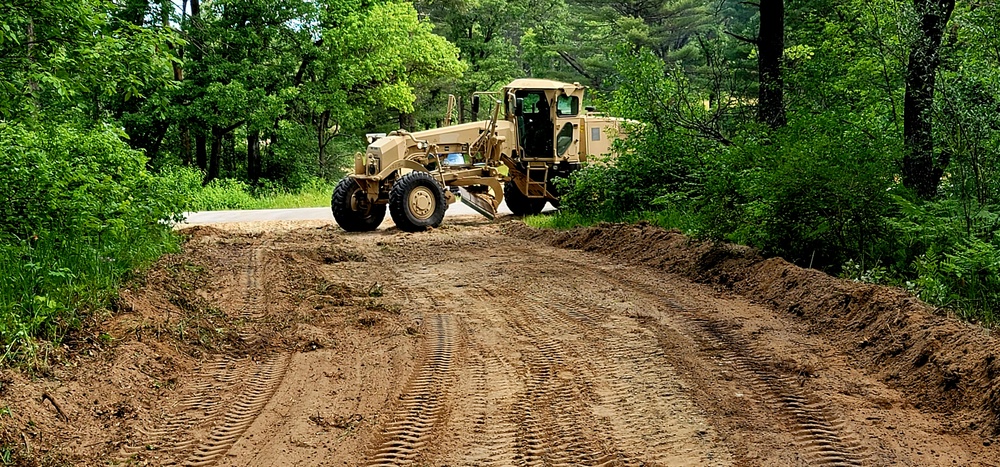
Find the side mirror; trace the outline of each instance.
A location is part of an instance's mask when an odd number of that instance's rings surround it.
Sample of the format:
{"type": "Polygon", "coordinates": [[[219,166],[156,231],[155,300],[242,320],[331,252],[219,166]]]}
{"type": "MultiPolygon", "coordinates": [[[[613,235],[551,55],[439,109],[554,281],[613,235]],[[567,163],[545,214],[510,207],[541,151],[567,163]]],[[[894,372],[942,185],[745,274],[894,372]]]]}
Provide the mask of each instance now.
{"type": "Polygon", "coordinates": [[[515,105],[514,112],[515,116],[522,116],[523,114],[523,98],[516,98],[515,101],[515,105]]]}
{"type": "Polygon", "coordinates": [[[471,106],[471,110],[473,114],[478,114],[480,106],[480,96],[478,95],[473,95],[472,98],[471,106]]]}
{"type": "Polygon", "coordinates": [[[592,106],[586,106],[585,109],[588,112],[594,112],[596,111],[596,107],[592,106]]]}

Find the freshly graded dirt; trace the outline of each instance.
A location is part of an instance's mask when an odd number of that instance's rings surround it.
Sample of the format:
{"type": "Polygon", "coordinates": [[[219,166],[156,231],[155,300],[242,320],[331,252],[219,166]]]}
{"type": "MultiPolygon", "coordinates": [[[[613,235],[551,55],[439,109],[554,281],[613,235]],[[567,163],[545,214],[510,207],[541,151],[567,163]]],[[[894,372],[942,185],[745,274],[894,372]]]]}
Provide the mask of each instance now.
{"type": "Polygon", "coordinates": [[[406,234],[394,229],[351,235],[323,222],[277,222],[188,228],[185,252],[162,259],[148,276],[124,289],[116,310],[68,342],[47,374],[0,373],[0,456],[16,465],[425,465],[432,466],[585,465],[745,466],[1000,465],[994,437],[998,430],[997,341],[982,329],[959,323],[899,291],[839,280],[737,247],[694,243],[679,234],[647,226],[604,225],[570,232],[536,231],[508,218],[493,224],[465,218],[428,233],[406,234]]]}

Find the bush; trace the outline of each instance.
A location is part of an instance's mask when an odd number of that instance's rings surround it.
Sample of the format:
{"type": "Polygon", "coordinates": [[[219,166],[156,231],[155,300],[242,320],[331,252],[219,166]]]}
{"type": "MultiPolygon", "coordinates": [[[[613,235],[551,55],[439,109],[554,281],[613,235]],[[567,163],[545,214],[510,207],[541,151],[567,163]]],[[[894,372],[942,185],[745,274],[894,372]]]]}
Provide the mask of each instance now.
{"type": "Polygon", "coordinates": [[[722,152],[703,173],[705,182],[702,210],[707,230],[717,237],[754,246],[802,265],[836,269],[850,258],[877,262],[891,253],[883,240],[891,231],[885,219],[893,207],[891,192],[894,186],[894,155],[891,142],[861,134],[857,128],[840,123],[833,118],[816,117],[793,122],[767,139],[758,139],[722,152]]]}
{"type": "Polygon", "coordinates": [[[207,186],[194,188],[195,196],[191,207],[191,211],[212,210],[253,209],[256,201],[251,193],[251,187],[245,182],[234,179],[214,179],[207,186]]]}
{"type": "Polygon", "coordinates": [[[590,165],[572,174],[568,180],[559,182],[563,193],[562,204],[568,210],[584,216],[616,221],[621,220],[630,213],[658,211],[684,203],[688,198],[696,196],[699,188],[697,175],[698,167],[702,164],[701,158],[712,150],[713,144],[677,134],[647,127],[632,129],[634,133],[617,148],[619,155],[612,160],[590,165]]]}
{"type": "Polygon", "coordinates": [[[0,362],[33,353],[35,338],[58,339],[69,329],[75,328],[88,310],[104,305],[116,292],[117,285],[131,272],[148,264],[178,244],[169,227],[186,202],[184,194],[169,181],[152,176],[145,169],[145,157],[125,144],[119,131],[111,127],[81,128],[71,125],[55,125],[39,128],[0,123],[0,195],[9,201],[0,205],[0,276],[6,278],[0,286],[0,343],[3,347],[0,362]]]}
{"type": "Polygon", "coordinates": [[[902,280],[900,284],[912,290],[927,302],[954,310],[966,319],[992,324],[998,320],[995,311],[1000,308],[1000,239],[995,232],[1000,215],[995,206],[977,206],[971,211],[976,214],[970,216],[969,206],[957,199],[945,199],[929,202],[913,202],[897,196],[898,214],[890,221],[896,234],[889,239],[897,253],[893,266],[902,280]]]}

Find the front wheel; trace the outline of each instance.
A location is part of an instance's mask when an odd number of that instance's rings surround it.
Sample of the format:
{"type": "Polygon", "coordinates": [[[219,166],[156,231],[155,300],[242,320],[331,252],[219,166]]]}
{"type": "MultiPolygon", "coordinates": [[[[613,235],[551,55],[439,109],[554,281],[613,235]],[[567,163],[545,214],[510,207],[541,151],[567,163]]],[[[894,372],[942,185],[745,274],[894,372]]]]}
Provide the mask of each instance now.
{"type": "Polygon", "coordinates": [[[416,171],[401,177],[393,186],[389,195],[389,211],[392,218],[399,229],[408,232],[416,232],[423,231],[430,227],[437,227],[442,223],[447,207],[447,203],[443,190],[439,184],[429,173],[416,171]]]}
{"type": "Polygon", "coordinates": [[[385,204],[375,204],[370,202],[358,183],[350,177],[346,177],[339,182],[334,191],[331,198],[331,210],[336,221],[345,231],[352,232],[373,231],[380,225],[385,216],[386,208],[385,204]]]}
{"type": "Polygon", "coordinates": [[[504,187],[504,198],[508,207],[514,215],[521,216],[540,213],[544,207],[546,199],[542,198],[529,198],[521,192],[514,181],[507,181],[504,187]]]}

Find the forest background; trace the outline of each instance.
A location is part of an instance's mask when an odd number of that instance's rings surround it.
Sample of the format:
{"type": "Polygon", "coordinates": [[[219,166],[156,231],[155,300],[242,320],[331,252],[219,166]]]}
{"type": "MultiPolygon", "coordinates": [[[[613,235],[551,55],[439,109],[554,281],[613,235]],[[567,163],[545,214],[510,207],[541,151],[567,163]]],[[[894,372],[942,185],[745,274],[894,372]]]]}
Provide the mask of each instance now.
{"type": "Polygon", "coordinates": [[[612,165],[593,165],[563,182],[563,208],[558,215],[528,221],[560,227],[603,221],[648,221],[697,236],[746,244],[801,264],[859,280],[898,285],[969,320],[992,326],[1000,300],[1000,151],[1000,6],[995,1],[911,0],[420,0],[0,0],[0,157],[0,364],[43,366],[66,333],[105,312],[121,282],[179,244],[169,226],[187,210],[256,207],[284,194],[328,193],[354,152],[364,148],[364,133],[439,126],[449,93],[462,97],[461,117],[474,120],[467,98],[474,91],[496,89],[517,77],[539,77],[586,84],[600,110],[639,122],[612,165]]]}

